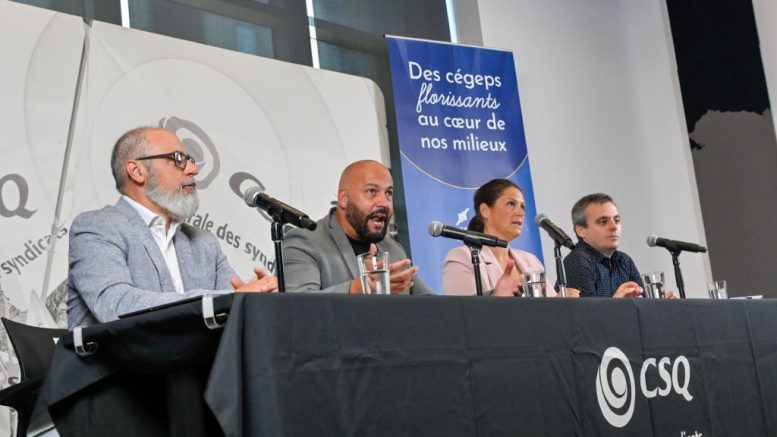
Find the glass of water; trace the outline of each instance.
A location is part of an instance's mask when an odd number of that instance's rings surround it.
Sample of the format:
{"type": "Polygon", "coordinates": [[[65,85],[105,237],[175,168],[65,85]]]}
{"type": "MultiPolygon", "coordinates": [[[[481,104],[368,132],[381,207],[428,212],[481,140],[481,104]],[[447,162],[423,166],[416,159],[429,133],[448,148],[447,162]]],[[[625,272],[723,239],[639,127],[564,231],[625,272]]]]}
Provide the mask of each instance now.
{"type": "Polygon", "coordinates": [[[660,271],[655,271],[642,274],[642,277],[644,285],[644,298],[663,298],[664,294],[663,290],[664,284],[664,272],[660,271]]]}
{"type": "Polygon", "coordinates": [[[364,294],[390,294],[390,287],[389,264],[390,264],[389,253],[385,252],[365,253],[357,256],[358,263],[362,288],[364,294]]]}
{"type": "Polygon", "coordinates": [[[727,285],[725,280],[718,280],[708,284],[708,291],[711,299],[728,299],[727,285]]]}
{"type": "Polygon", "coordinates": [[[522,273],[522,279],[523,283],[522,285],[523,297],[546,297],[546,290],[545,271],[531,271],[522,273]]]}

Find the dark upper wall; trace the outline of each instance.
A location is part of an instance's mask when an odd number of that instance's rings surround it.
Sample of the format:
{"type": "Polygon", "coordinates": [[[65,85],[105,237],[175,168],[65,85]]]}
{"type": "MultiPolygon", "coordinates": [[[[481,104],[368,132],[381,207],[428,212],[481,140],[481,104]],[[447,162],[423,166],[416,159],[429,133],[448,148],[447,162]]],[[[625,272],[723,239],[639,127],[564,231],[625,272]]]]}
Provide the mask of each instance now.
{"type": "Polygon", "coordinates": [[[728,280],[730,295],[764,294],[777,298],[777,289],[773,286],[777,281],[777,254],[770,249],[777,246],[777,230],[772,222],[777,210],[777,203],[774,199],[777,192],[777,178],[773,169],[777,166],[777,147],[752,3],[745,1],[715,0],[666,0],[675,50],[684,109],[693,153],[694,166],[709,249],[713,277],[728,280]]]}

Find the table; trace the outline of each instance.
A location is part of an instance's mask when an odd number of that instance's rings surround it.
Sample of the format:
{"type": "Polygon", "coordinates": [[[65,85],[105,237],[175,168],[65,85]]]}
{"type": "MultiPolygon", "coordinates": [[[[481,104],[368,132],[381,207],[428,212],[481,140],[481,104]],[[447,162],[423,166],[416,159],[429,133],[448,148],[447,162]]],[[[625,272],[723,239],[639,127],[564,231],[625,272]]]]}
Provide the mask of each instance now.
{"type": "MultiPolygon", "coordinates": [[[[222,331],[208,329],[203,322],[201,302],[192,302],[137,316],[84,328],[83,333],[84,342],[97,342],[97,351],[93,356],[81,357],[74,352],[72,333],[62,337],[57,345],[36,406],[36,414],[47,408],[62,436],[179,436],[222,435],[218,424],[202,398],[203,393],[222,331]]],[[[228,311],[232,303],[232,294],[214,298],[214,309],[217,314],[228,311]]]]}
{"type": "MultiPolygon", "coordinates": [[[[473,436],[510,435],[606,436],[611,435],[734,436],[777,435],[777,301],[552,299],[415,296],[276,295],[235,295],[224,332],[207,335],[200,369],[210,368],[204,396],[224,434],[254,436],[366,435],[473,436]]],[[[68,356],[67,346],[58,347],[47,384],[53,386],[69,375],[88,370],[104,359],[112,373],[94,384],[103,387],[118,385],[121,392],[133,393],[133,385],[120,383],[126,377],[133,381],[141,360],[119,365],[112,354],[101,358],[102,342],[126,342],[129,334],[138,350],[170,347],[156,338],[147,345],[131,331],[104,335],[99,352],[80,368],[68,356]]],[[[81,404],[108,409],[76,391],[63,399],[54,393],[46,394],[56,423],[75,427],[83,425],[66,419],[68,411],[81,404]]],[[[150,404],[141,403],[121,413],[129,419],[143,419],[150,404]]],[[[191,348],[199,341],[199,331],[182,345],[175,350],[191,348]]],[[[168,372],[167,364],[154,361],[153,372],[168,372]]],[[[99,435],[80,428],[81,435],[99,435]]],[[[206,433],[220,433],[219,429],[209,428],[206,433]]],[[[164,397],[165,385],[156,388],[164,397]]],[[[138,399],[152,392],[141,390],[138,399]]]]}

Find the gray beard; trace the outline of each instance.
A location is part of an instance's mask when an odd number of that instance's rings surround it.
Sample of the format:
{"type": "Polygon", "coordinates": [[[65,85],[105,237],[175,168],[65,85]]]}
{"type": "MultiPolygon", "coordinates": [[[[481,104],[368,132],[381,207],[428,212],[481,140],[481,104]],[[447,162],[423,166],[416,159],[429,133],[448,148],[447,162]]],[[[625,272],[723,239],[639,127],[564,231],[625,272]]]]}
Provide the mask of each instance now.
{"type": "MultiPolygon", "coordinates": [[[[179,187],[178,190],[171,192],[166,191],[159,183],[154,173],[152,171],[149,176],[148,184],[146,192],[147,197],[162,209],[167,212],[174,221],[180,222],[184,222],[194,216],[199,206],[199,202],[196,190],[192,191],[192,193],[188,195],[183,192],[183,187],[179,187]]],[[[190,182],[185,181],[182,185],[190,182]]]]}

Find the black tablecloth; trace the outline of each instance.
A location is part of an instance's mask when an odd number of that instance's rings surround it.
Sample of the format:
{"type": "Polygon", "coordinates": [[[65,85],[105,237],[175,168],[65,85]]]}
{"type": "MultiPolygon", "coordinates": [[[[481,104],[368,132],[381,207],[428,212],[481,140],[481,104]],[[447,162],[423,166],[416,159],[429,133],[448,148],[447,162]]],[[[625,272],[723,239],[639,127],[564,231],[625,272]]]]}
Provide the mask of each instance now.
{"type": "Polygon", "coordinates": [[[350,435],[481,436],[501,435],[558,436],[654,435],[659,436],[777,436],[777,301],[668,301],[600,299],[522,299],[389,296],[276,296],[237,297],[215,359],[206,398],[227,435],[270,436],[350,435]],[[596,385],[615,390],[601,408],[596,385]],[[639,380],[646,361],[645,387],[652,398],[645,397],[639,380]],[[615,358],[598,374],[605,353],[615,358]],[[677,384],[666,384],[675,369],[677,384]],[[612,411],[610,424],[602,411],[612,411]],[[620,364],[618,350],[627,364],[620,364]],[[618,408],[618,392],[624,403],[618,408]]]}
{"type": "MultiPolygon", "coordinates": [[[[128,435],[175,435],[166,416],[172,413],[202,424],[202,411],[176,412],[169,399],[170,378],[164,373],[178,374],[192,363],[202,377],[209,373],[205,398],[226,435],[265,436],[354,436],[358,435],[477,436],[505,435],[558,436],[654,435],[659,436],[777,436],[777,301],[668,301],[597,299],[508,299],[504,298],[263,294],[235,296],[224,332],[205,330],[195,304],[190,315],[166,322],[169,314],[155,314],[153,323],[144,316],[89,328],[84,335],[101,343],[97,355],[80,359],[64,345],[58,347],[39,407],[50,406],[58,427],[64,423],[73,435],[128,435]],[[88,422],[108,410],[122,416],[114,428],[104,421],[88,422]],[[155,384],[140,384],[145,378],[166,378],[155,384]],[[139,428],[128,431],[134,422],[144,422],[139,428]]],[[[199,388],[190,378],[184,383],[189,394],[199,388]]],[[[209,425],[207,412],[205,433],[220,434],[209,425]]]]}
{"type": "MultiPolygon", "coordinates": [[[[61,436],[173,436],[221,435],[220,428],[202,399],[203,393],[222,330],[210,330],[204,325],[200,300],[108,323],[91,326],[83,330],[84,342],[97,342],[97,351],[93,356],[81,357],[74,352],[72,333],[67,334],[58,344],[39,396],[35,416],[47,407],[61,436]]],[[[232,294],[215,297],[214,308],[217,314],[227,312],[232,304],[232,294]]]]}

